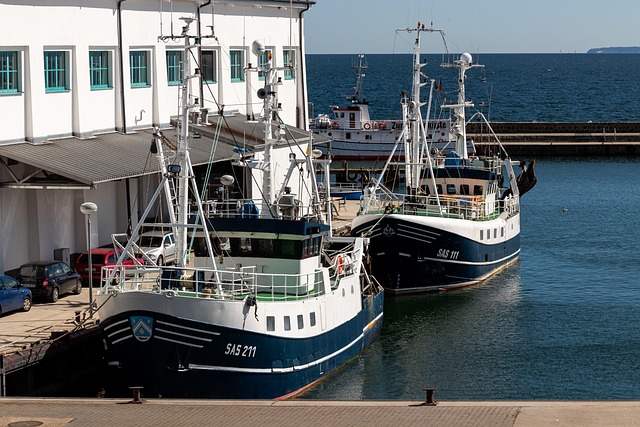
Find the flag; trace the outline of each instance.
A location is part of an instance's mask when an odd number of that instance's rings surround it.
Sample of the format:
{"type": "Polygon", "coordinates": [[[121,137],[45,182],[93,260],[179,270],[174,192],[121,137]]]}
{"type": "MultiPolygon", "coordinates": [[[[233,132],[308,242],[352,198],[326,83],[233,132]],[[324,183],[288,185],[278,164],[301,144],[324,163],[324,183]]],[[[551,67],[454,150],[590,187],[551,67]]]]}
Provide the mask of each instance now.
{"type": "Polygon", "coordinates": [[[436,91],[439,92],[442,90],[442,85],[441,78],[438,83],[436,85],[436,91]]]}

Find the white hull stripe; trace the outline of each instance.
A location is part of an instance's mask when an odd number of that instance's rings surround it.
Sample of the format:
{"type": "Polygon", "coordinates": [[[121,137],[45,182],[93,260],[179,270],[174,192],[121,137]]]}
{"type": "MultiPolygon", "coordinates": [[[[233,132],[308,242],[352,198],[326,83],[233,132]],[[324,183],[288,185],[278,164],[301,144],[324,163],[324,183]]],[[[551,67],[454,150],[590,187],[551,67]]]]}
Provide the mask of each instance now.
{"type": "Polygon", "coordinates": [[[119,321],[112,324],[104,328],[105,330],[106,331],[123,323],[128,323],[129,321],[128,319],[124,319],[124,320],[119,321]]]}
{"type": "Polygon", "coordinates": [[[113,341],[112,344],[113,345],[114,345],[120,342],[124,341],[133,337],[132,335],[128,335],[126,336],[113,341]]]}
{"type": "Polygon", "coordinates": [[[183,329],[200,333],[204,334],[208,334],[216,336],[220,335],[220,333],[218,332],[212,332],[204,330],[193,328],[188,327],[171,323],[165,322],[158,320],[157,319],[155,323],[183,329]]]}
{"type": "MultiPolygon", "coordinates": [[[[159,328],[156,328],[156,332],[161,332],[186,338],[203,341],[206,342],[210,342],[213,340],[209,338],[204,338],[198,337],[191,335],[184,334],[159,328]]],[[[160,337],[157,334],[156,337],[160,337]]]]}
{"type": "Polygon", "coordinates": [[[341,349],[331,354],[307,364],[286,368],[243,368],[220,366],[216,366],[193,364],[189,364],[190,369],[206,370],[230,372],[253,373],[261,374],[276,373],[288,373],[313,367],[342,353],[363,339],[364,335],[364,331],[372,327],[382,316],[381,314],[363,329],[363,333],[350,343],[341,349]]]}
{"type": "Polygon", "coordinates": [[[448,260],[441,258],[422,258],[422,260],[435,261],[435,262],[444,263],[458,264],[467,265],[475,265],[479,266],[497,264],[503,262],[508,259],[518,255],[521,249],[518,249],[517,251],[507,256],[500,259],[489,262],[478,262],[464,261],[448,260]]]}
{"type": "Polygon", "coordinates": [[[203,345],[200,345],[188,343],[181,341],[175,340],[168,338],[156,335],[155,338],[157,339],[175,343],[180,344],[191,347],[199,348],[203,348],[203,345]]]}
{"type": "Polygon", "coordinates": [[[120,329],[109,334],[108,335],[109,339],[110,338],[115,335],[119,334],[126,331],[129,332],[131,328],[127,327],[126,328],[120,329]]]}

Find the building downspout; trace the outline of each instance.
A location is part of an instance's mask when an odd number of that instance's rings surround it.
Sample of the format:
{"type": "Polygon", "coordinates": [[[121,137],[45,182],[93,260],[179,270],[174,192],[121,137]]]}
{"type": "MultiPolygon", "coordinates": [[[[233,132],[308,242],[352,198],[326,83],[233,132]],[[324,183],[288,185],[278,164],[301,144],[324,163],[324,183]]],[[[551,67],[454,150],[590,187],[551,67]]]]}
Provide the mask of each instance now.
{"type": "Polygon", "coordinates": [[[127,134],[126,118],[125,101],[124,78],[124,63],[123,65],[124,57],[123,53],[122,30],[122,17],[121,15],[122,11],[121,4],[127,0],[119,0],[117,6],[117,26],[118,40],[119,62],[119,69],[120,75],[119,75],[121,111],[122,119],[122,133],[127,134]]]}
{"type": "MultiPolygon", "coordinates": [[[[198,6],[197,11],[197,20],[198,24],[197,29],[197,36],[199,41],[197,49],[197,55],[198,67],[201,68],[202,60],[202,55],[201,32],[201,9],[205,7],[210,4],[212,0],[207,0],[198,6]]],[[[204,81],[201,73],[201,78],[199,80],[199,95],[200,103],[201,108],[205,108],[204,95],[204,81]]],[[[200,73],[203,71],[200,69],[200,73]]]]}
{"type": "Polygon", "coordinates": [[[298,128],[308,130],[309,117],[307,117],[308,101],[308,93],[306,89],[306,69],[304,57],[306,53],[303,49],[304,32],[303,25],[303,14],[309,10],[310,10],[312,3],[308,2],[303,10],[300,11],[299,16],[299,29],[300,51],[300,72],[303,85],[303,98],[302,107],[303,109],[301,117],[298,115],[298,122],[296,125],[298,128]],[[302,117],[302,125],[300,122],[302,117]]]}

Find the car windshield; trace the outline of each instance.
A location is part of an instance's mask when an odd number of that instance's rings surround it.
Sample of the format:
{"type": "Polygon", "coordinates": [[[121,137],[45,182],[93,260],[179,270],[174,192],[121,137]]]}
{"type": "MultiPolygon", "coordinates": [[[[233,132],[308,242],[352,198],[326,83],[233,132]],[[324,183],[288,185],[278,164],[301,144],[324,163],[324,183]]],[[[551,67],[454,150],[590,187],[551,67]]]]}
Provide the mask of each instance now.
{"type": "Polygon", "coordinates": [[[161,236],[143,236],[145,235],[141,236],[137,244],[141,247],[159,247],[162,245],[162,241],[163,237],[161,236]]]}
{"type": "Polygon", "coordinates": [[[23,278],[35,278],[44,276],[44,266],[40,265],[25,265],[20,268],[20,276],[23,278]]]}

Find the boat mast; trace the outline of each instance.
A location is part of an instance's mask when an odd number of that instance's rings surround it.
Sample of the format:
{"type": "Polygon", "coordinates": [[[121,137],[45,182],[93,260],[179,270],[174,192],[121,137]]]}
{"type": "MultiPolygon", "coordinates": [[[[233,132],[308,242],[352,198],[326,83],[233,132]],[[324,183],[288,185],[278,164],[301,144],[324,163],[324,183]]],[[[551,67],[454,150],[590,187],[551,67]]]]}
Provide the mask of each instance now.
{"type": "Polygon", "coordinates": [[[358,57],[358,61],[357,65],[353,65],[353,68],[356,69],[356,85],[354,88],[354,94],[351,100],[353,104],[363,104],[364,102],[362,95],[362,79],[366,75],[362,72],[368,68],[364,60],[364,55],[359,53],[358,57]]]}
{"type": "Polygon", "coordinates": [[[473,64],[472,57],[469,53],[463,53],[459,60],[455,61],[453,65],[445,65],[448,67],[454,67],[458,68],[458,95],[457,104],[446,106],[445,107],[453,108],[455,120],[453,126],[453,130],[456,140],[456,152],[464,159],[468,159],[466,128],[466,108],[475,106],[472,101],[466,101],[465,86],[465,74],[468,69],[482,66],[483,65],[473,64]]]}

